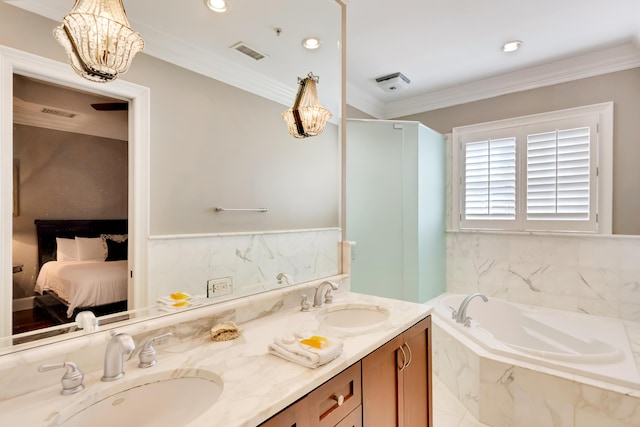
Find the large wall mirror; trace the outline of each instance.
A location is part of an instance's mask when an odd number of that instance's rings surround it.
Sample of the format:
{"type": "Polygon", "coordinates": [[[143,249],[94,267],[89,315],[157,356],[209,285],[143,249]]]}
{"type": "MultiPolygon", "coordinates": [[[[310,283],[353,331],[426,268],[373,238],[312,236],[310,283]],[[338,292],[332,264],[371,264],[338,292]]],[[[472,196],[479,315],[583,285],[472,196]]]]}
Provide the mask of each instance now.
{"type": "Polygon", "coordinates": [[[124,2],[131,25],[145,38],[146,49],[134,59],[131,69],[112,84],[89,83],[73,73],[64,52],[50,33],[74,3],[66,0],[0,2],[0,123],[1,210],[0,215],[0,317],[2,321],[2,353],[78,335],[73,323],[15,335],[13,325],[16,305],[27,304],[42,267],[36,222],[54,227],[53,237],[70,224],[51,221],[117,220],[126,222],[126,232],[104,229],[101,234],[128,235],[126,310],[105,316],[105,323],[171,314],[152,308],[158,299],[177,291],[206,296],[209,279],[224,279],[232,283],[231,292],[203,300],[210,304],[339,273],[341,226],[341,149],[344,100],[344,3],[334,0],[234,1],[225,15],[206,10],[203,1],[175,2],[157,9],[152,0],[124,2]],[[280,114],[294,102],[299,78],[311,72],[319,77],[318,92],[321,103],[334,114],[322,135],[300,141],[290,136],[280,114]],[[266,56],[259,62],[231,48],[241,42],[266,56]],[[306,51],[301,41],[310,35],[321,39],[320,49],[306,51]],[[18,183],[19,211],[13,212],[14,169],[18,183]]]}

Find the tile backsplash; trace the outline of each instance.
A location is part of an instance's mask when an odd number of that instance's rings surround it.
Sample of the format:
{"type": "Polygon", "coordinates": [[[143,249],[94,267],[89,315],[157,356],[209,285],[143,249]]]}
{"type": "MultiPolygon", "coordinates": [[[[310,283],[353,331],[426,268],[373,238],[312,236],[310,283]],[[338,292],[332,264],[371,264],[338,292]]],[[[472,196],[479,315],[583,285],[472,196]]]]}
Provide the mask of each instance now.
{"type": "Polygon", "coordinates": [[[182,291],[197,295],[205,295],[207,279],[231,277],[233,284],[233,296],[236,297],[281,287],[276,278],[279,273],[287,273],[292,277],[294,284],[337,274],[339,270],[341,229],[323,229],[275,232],[227,234],[204,236],[180,236],[152,237],[149,242],[149,276],[150,289],[149,301],[155,301],[158,297],[178,291],[182,291]]]}
{"type": "Polygon", "coordinates": [[[640,236],[609,236],[524,234],[456,232],[447,232],[447,291],[454,293],[482,292],[488,296],[495,296],[513,302],[619,318],[625,320],[640,321],[640,236]]]}

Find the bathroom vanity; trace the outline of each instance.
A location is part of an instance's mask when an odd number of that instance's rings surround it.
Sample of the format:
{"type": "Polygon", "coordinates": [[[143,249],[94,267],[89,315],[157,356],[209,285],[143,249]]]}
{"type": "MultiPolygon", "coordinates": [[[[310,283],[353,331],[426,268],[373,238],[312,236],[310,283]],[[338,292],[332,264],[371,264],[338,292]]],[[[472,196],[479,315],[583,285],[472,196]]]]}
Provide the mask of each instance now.
{"type": "MultiPolygon", "coordinates": [[[[135,388],[142,391],[132,416],[138,416],[148,410],[167,421],[174,415],[181,421],[171,426],[198,426],[253,427],[260,425],[342,426],[377,425],[429,425],[431,401],[430,346],[430,306],[342,291],[336,293],[333,303],[302,312],[300,302],[303,294],[310,295],[322,281],[314,281],[281,290],[117,327],[117,332],[131,335],[138,347],[149,338],[171,332],[172,336],[155,342],[157,365],[146,369],[139,368],[137,354],[124,362],[124,377],[112,382],[101,382],[105,350],[111,336],[108,330],[0,357],[0,425],[71,426],[76,418],[95,410],[98,415],[91,419],[91,426],[111,425],[112,411],[129,398],[124,394],[135,388]],[[342,339],[344,346],[339,358],[315,369],[306,368],[268,353],[268,347],[275,337],[290,333],[299,327],[317,334],[342,339]],[[76,363],[84,373],[84,390],[67,396],[60,395],[63,370],[40,373],[37,366],[64,361],[76,363]],[[180,379],[194,380],[197,386],[210,385],[211,392],[187,392],[188,399],[180,404],[161,404],[162,399],[178,388],[180,379]],[[215,324],[231,319],[242,329],[242,336],[232,341],[212,342],[208,330],[215,324]],[[370,311],[374,316],[359,325],[340,324],[351,317],[331,317],[340,310],[341,314],[370,311]],[[393,420],[379,424],[383,414],[393,420]],[[366,421],[373,416],[376,422],[366,421]]],[[[345,276],[333,278],[339,283],[345,276]]]]}
{"type": "Polygon", "coordinates": [[[431,339],[431,317],[429,316],[395,337],[382,346],[261,425],[263,427],[316,427],[407,426],[432,426],[431,369],[430,353],[431,339]]]}

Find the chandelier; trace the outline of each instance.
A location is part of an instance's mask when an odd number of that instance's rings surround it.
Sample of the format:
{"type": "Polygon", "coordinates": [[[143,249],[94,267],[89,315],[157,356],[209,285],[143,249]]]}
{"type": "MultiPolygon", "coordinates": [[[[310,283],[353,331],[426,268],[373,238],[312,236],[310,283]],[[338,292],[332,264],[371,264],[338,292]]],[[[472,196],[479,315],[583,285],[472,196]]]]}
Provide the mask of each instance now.
{"type": "Polygon", "coordinates": [[[71,12],[63,17],[63,23],[54,29],[54,35],[57,40],[65,49],[69,57],[71,66],[78,74],[87,79],[97,82],[108,82],[116,79],[118,74],[126,72],[131,64],[133,57],[144,48],[144,42],[140,35],[130,27],[123,5],[121,0],[76,0],[71,12]]]}
{"type": "Polygon", "coordinates": [[[289,133],[293,136],[300,139],[321,134],[324,129],[326,123],[332,115],[330,111],[320,105],[317,94],[316,88],[319,78],[310,72],[306,78],[298,78],[299,87],[295,101],[292,107],[283,112],[282,116],[288,126],[289,133]]]}

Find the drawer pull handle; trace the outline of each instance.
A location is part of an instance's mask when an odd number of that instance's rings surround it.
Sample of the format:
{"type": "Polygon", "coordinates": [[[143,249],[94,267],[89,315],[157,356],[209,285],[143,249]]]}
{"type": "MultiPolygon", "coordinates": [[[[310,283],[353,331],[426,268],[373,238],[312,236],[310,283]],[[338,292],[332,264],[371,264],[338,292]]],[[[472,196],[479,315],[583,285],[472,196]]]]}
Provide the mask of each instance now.
{"type": "Polygon", "coordinates": [[[408,352],[409,356],[408,360],[404,368],[406,368],[411,364],[412,360],[412,353],[410,348],[408,344],[406,342],[404,345],[406,348],[408,352]]]}
{"type": "Polygon", "coordinates": [[[335,396],[335,394],[332,398],[337,402],[338,406],[342,406],[344,402],[344,397],[343,395],[335,396]]]}
{"type": "Polygon", "coordinates": [[[401,372],[405,369],[408,364],[407,363],[407,356],[402,346],[398,348],[402,354],[402,366],[399,366],[399,371],[401,372]]]}

